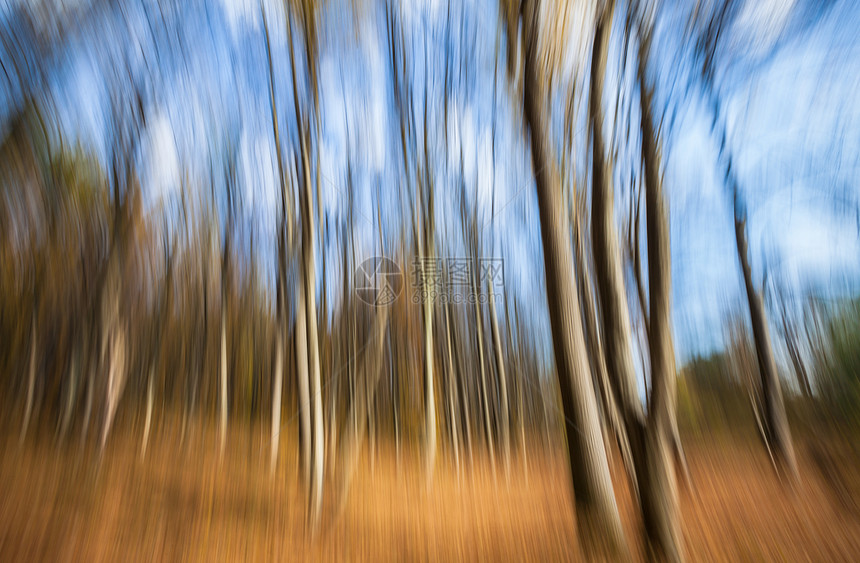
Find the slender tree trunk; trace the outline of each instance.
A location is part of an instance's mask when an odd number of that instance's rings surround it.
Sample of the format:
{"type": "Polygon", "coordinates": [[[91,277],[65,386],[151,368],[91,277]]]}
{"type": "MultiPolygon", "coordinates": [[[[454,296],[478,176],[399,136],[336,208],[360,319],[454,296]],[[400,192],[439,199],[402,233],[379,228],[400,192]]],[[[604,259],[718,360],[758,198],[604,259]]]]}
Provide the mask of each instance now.
{"type": "Polygon", "coordinates": [[[280,143],[277,105],[274,87],[274,73],[269,32],[265,9],[262,2],[260,3],[264,28],[269,76],[271,116],[281,194],[281,210],[280,227],[278,233],[278,267],[276,315],[277,321],[275,370],[272,404],[271,465],[270,471],[273,477],[277,466],[277,459],[280,440],[280,425],[283,376],[283,357],[286,346],[286,323],[285,306],[286,294],[285,289],[287,241],[286,236],[292,244],[293,222],[292,206],[287,207],[287,192],[283,158],[280,143]]]}
{"type": "MultiPolygon", "coordinates": [[[[422,279],[424,284],[423,299],[424,333],[424,369],[425,435],[425,469],[428,486],[432,482],[437,446],[436,413],[434,382],[434,364],[435,360],[433,332],[433,312],[435,296],[431,294],[427,279],[427,273],[422,271],[422,279]]],[[[431,242],[426,259],[432,260],[433,254],[433,247],[431,242]]]]}
{"type": "Polygon", "coordinates": [[[60,428],[59,438],[60,444],[65,442],[72,419],[77,397],[81,368],[81,353],[78,343],[72,355],[71,368],[69,376],[70,380],[60,428]]]}
{"type": "Polygon", "coordinates": [[[798,344],[797,332],[791,325],[787,317],[787,313],[783,312],[783,329],[785,333],[785,341],[798,383],[798,387],[806,400],[813,398],[806,366],[800,352],[798,344]]]}
{"type": "Polygon", "coordinates": [[[305,282],[306,315],[311,401],[312,447],[311,502],[311,523],[313,530],[318,527],[322,504],[324,465],[324,435],[321,378],[321,370],[316,308],[315,254],[315,225],[306,146],[303,142],[303,209],[305,213],[302,222],[304,227],[303,256],[303,274],[305,282]]]}
{"type": "Polygon", "coordinates": [[[120,321],[116,320],[111,323],[109,342],[110,352],[106,415],[101,438],[101,448],[103,452],[118,408],[120,398],[124,389],[126,378],[126,343],[125,330],[120,321]]]}
{"type": "Polygon", "coordinates": [[[295,340],[298,387],[298,407],[300,446],[300,455],[303,481],[310,491],[311,467],[311,413],[308,370],[308,356],[307,333],[304,288],[304,281],[298,281],[298,294],[296,302],[295,340]]]}
{"type": "Polygon", "coordinates": [[[147,449],[151,426],[154,397],[154,368],[150,368],[147,387],[147,394],[144,429],[143,434],[141,450],[141,459],[144,460],[147,449]]]}
{"type": "Polygon", "coordinates": [[[93,355],[92,344],[87,345],[90,350],[87,354],[89,358],[86,364],[86,377],[85,384],[87,388],[81,431],[81,444],[85,443],[87,436],[92,412],[94,388],[94,373],[92,353],[93,355]]]}
{"type": "Polygon", "coordinates": [[[274,376],[272,400],[271,454],[270,469],[270,473],[273,477],[276,470],[280,436],[281,402],[282,394],[283,372],[284,338],[284,334],[282,316],[279,315],[278,326],[276,331],[274,376]]]}
{"type": "Polygon", "coordinates": [[[738,256],[743,276],[752,324],[752,328],[760,374],[765,435],[774,454],[791,480],[797,480],[797,464],[785,409],[781,387],[772,350],[768,324],[761,298],[754,286],[747,254],[747,246],[745,224],[736,214],[735,221],[735,232],[738,256]]]}
{"type": "Polygon", "coordinates": [[[511,317],[509,309],[509,302],[506,298],[505,304],[506,314],[506,326],[508,338],[514,355],[513,364],[513,376],[516,382],[515,386],[518,404],[517,407],[517,412],[520,440],[520,454],[522,458],[524,475],[527,485],[529,472],[528,467],[528,451],[526,443],[526,416],[524,395],[525,391],[522,379],[523,373],[521,362],[524,355],[521,349],[522,343],[520,333],[519,317],[516,303],[514,303],[514,311],[517,340],[516,347],[513,343],[513,337],[514,333],[511,324],[511,317]]]}
{"type": "Polygon", "coordinates": [[[495,306],[495,295],[493,287],[494,283],[491,279],[488,283],[489,291],[489,303],[491,327],[493,339],[496,364],[500,388],[500,424],[502,454],[504,459],[506,479],[510,480],[511,469],[509,404],[505,366],[502,353],[501,340],[495,306]]]}
{"type": "Polygon", "coordinates": [[[460,465],[459,426],[457,420],[457,412],[459,400],[457,402],[457,376],[453,359],[452,340],[450,318],[450,305],[447,301],[444,306],[445,308],[445,317],[447,345],[448,375],[448,395],[450,415],[451,439],[455,460],[455,465],[459,476],[460,465]]]}
{"type": "Polygon", "coordinates": [[[559,387],[561,395],[580,543],[586,554],[604,553],[611,557],[626,553],[626,543],[614,495],[606,452],[602,442],[598,410],[585,351],[578,300],[572,278],[573,260],[569,238],[570,231],[560,189],[560,181],[553,157],[544,135],[545,119],[538,42],[538,7],[534,0],[523,8],[524,73],[523,80],[524,115],[530,134],[532,159],[537,191],[550,317],[559,387]]]}
{"type": "MultiPolygon", "coordinates": [[[[457,383],[459,384],[458,393],[462,409],[463,431],[470,468],[474,466],[473,436],[472,431],[471,417],[472,411],[472,396],[465,377],[459,377],[457,383]]],[[[460,374],[466,373],[463,347],[460,344],[461,340],[458,336],[459,333],[456,318],[452,324],[452,342],[454,346],[455,358],[455,364],[460,374]]]]}
{"type": "Polygon", "coordinates": [[[721,140],[720,151],[724,168],[726,186],[732,192],[734,200],[734,218],[735,236],[739,261],[742,272],[749,308],[762,388],[763,418],[762,423],[763,437],[767,448],[775,455],[777,464],[781,464],[791,481],[797,481],[797,465],[784,405],[780,383],[773,355],[766,315],[760,296],[753,283],[748,255],[745,218],[740,216],[739,201],[739,185],[732,163],[732,156],[726,144],[726,129],[725,120],[720,111],[720,104],[712,78],[704,67],[703,79],[713,113],[713,127],[721,140]]]}
{"type": "Polygon", "coordinates": [[[226,304],[226,292],[222,292],[220,331],[220,408],[219,456],[223,459],[226,447],[228,405],[227,362],[227,347],[226,304]]]}
{"type": "Polygon", "coordinates": [[[36,337],[37,333],[36,328],[36,313],[33,312],[31,321],[30,350],[28,373],[27,391],[23,424],[20,436],[20,442],[23,443],[29,426],[33,408],[35,391],[36,369],[36,350],[37,344],[36,337]]]}
{"type": "Polygon", "coordinates": [[[516,374],[517,382],[518,410],[520,437],[520,455],[522,456],[523,468],[526,484],[528,484],[529,478],[528,451],[526,439],[526,415],[524,403],[524,391],[521,379],[521,374],[518,370],[516,374]]]}
{"type": "MultiPolygon", "coordinates": [[[[493,433],[490,416],[490,410],[486,371],[487,371],[484,354],[483,321],[481,313],[479,295],[480,288],[477,281],[477,272],[473,272],[472,279],[472,290],[475,301],[474,306],[475,327],[477,340],[477,349],[479,361],[481,392],[481,406],[484,417],[484,423],[485,435],[491,463],[495,473],[495,450],[493,433]]],[[[477,263],[477,251],[473,251],[473,261],[477,263]]],[[[473,262],[473,270],[475,265],[473,262]]]]}

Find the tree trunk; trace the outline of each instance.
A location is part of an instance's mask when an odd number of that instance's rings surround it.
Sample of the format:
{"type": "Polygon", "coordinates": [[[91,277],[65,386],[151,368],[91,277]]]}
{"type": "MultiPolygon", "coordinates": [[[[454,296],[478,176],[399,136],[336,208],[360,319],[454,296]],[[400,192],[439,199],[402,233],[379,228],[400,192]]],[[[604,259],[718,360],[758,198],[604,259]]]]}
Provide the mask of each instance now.
{"type": "Polygon", "coordinates": [[[544,135],[545,118],[542,86],[543,82],[538,51],[538,7],[532,2],[523,8],[524,62],[523,91],[525,120],[529,131],[539,210],[550,320],[559,386],[563,409],[580,544],[589,556],[603,554],[615,557],[626,553],[626,544],[614,495],[606,452],[603,446],[596,399],[585,352],[578,300],[572,278],[573,260],[569,238],[569,227],[560,189],[560,181],[553,157],[544,135]]]}
{"type": "Polygon", "coordinates": [[[628,432],[637,432],[644,423],[645,414],[637,391],[636,376],[630,344],[632,338],[627,297],[624,282],[620,249],[616,236],[614,217],[614,196],[611,184],[611,169],[606,159],[602,126],[602,97],[605,67],[612,20],[612,3],[610,2],[598,20],[595,33],[591,69],[591,89],[589,98],[589,116],[592,144],[592,199],[591,220],[594,260],[601,320],[602,341],[607,370],[628,432]]]}
{"type": "Polygon", "coordinates": [[[220,407],[219,456],[223,459],[226,447],[228,403],[227,367],[226,302],[226,292],[222,292],[220,331],[220,407]]]}
{"type": "Polygon", "coordinates": [[[454,452],[455,464],[458,475],[460,470],[459,426],[457,420],[457,412],[459,405],[457,387],[457,376],[454,363],[452,345],[453,347],[450,319],[450,303],[446,302],[444,306],[445,308],[445,317],[447,345],[448,375],[448,396],[450,415],[450,427],[452,447],[454,452]]]}
{"type": "Polygon", "coordinates": [[[295,339],[297,372],[299,432],[301,469],[304,484],[310,489],[311,469],[311,423],[308,366],[308,356],[307,333],[304,291],[304,282],[300,280],[298,284],[298,294],[296,302],[295,339]]]}
{"type": "Polygon", "coordinates": [[[91,349],[88,353],[89,358],[86,364],[86,372],[87,374],[85,383],[87,387],[81,430],[81,443],[84,444],[87,437],[92,412],[94,388],[93,352],[91,348],[92,344],[87,347],[91,349]]]}
{"type": "Polygon", "coordinates": [[[312,461],[310,509],[311,525],[314,530],[318,527],[322,504],[324,465],[324,435],[321,378],[321,369],[317,325],[315,267],[315,224],[306,144],[302,141],[303,165],[303,206],[304,215],[302,223],[304,228],[302,249],[303,257],[303,271],[306,307],[307,336],[311,400],[312,461]]]}
{"type": "Polygon", "coordinates": [[[102,310],[102,326],[104,330],[101,355],[102,359],[101,366],[104,370],[106,356],[108,375],[105,406],[105,416],[103,424],[100,445],[103,453],[118,406],[121,395],[124,389],[126,376],[126,339],[125,328],[120,311],[120,302],[121,280],[119,251],[115,242],[113,258],[109,260],[106,283],[103,293],[102,310]]]}
{"type": "Polygon", "coordinates": [[[667,204],[662,191],[656,133],[653,125],[652,108],[652,92],[646,78],[646,64],[649,57],[650,35],[641,33],[637,74],[641,95],[642,157],[645,181],[650,318],[649,344],[652,378],[651,406],[643,439],[636,440],[644,460],[639,468],[639,485],[644,524],[652,558],[663,561],[682,561],[684,556],[681,540],[679,500],[672,453],[673,430],[675,422],[676,384],[675,359],[671,319],[671,259],[667,204]]]}
{"type": "Polygon", "coordinates": [[[147,398],[145,416],[145,420],[141,450],[141,460],[145,458],[151,427],[154,397],[154,367],[149,370],[147,389],[147,398]]]}
{"type": "MultiPolygon", "coordinates": [[[[495,473],[495,460],[494,439],[490,416],[490,410],[486,371],[487,371],[484,355],[483,320],[480,308],[479,292],[480,288],[477,281],[477,272],[473,272],[472,279],[472,290],[475,301],[474,308],[475,326],[477,341],[477,349],[479,360],[481,391],[481,405],[484,417],[484,425],[485,433],[490,460],[495,473]]],[[[473,270],[478,258],[477,253],[477,249],[473,253],[473,270]]]]}
{"type": "MultiPolygon", "coordinates": [[[[433,331],[433,312],[435,296],[435,291],[432,295],[428,284],[426,272],[422,271],[423,290],[424,344],[424,369],[425,435],[425,470],[428,487],[432,482],[437,446],[436,413],[434,383],[434,360],[435,362],[433,331]]],[[[428,251],[428,256],[424,258],[432,261],[433,253],[433,247],[431,242],[428,251]]]]}
{"type": "Polygon", "coordinates": [[[77,400],[77,396],[81,369],[81,362],[80,339],[75,343],[75,348],[72,354],[71,365],[69,376],[70,380],[61,422],[60,427],[59,439],[60,443],[64,443],[66,439],[77,400]]]}
{"type": "Polygon", "coordinates": [[[110,358],[109,363],[106,413],[101,440],[101,447],[103,451],[118,408],[119,403],[126,381],[126,368],[125,361],[126,351],[125,330],[120,321],[115,320],[109,331],[110,335],[108,340],[110,358]]]}
{"type": "Polygon", "coordinates": [[[270,471],[273,477],[276,469],[280,437],[280,425],[283,376],[283,357],[286,347],[285,312],[286,294],[285,290],[287,237],[292,244],[293,222],[292,206],[287,207],[287,190],[280,141],[276,98],[274,88],[274,73],[269,32],[265,9],[261,2],[262,17],[264,28],[269,78],[270,107],[272,120],[273,138],[275,145],[281,196],[281,214],[278,234],[277,291],[276,316],[277,320],[275,369],[272,402],[271,466],[270,471]]]}
{"type": "Polygon", "coordinates": [[[504,459],[506,480],[510,480],[511,467],[509,405],[505,365],[502,353],[501,340],[499,331],[495,305],[495,294],[493,288],[494,281],[490,280],[488,284],[489,290],[489,301],[491,328],[493,339],[496,364],[500,388],[500,422],[502,455],[504,459]]]}
{"type": "Polygon", "coordinates": [[[20,442],[23,443],[29,426],[33,408],[35,391],[36,367],[36,348],[37,344],[36,339],[36,312],[32,314],[31,326],[30,347],[30,353],[28,371],[28,378],[27,391],[23,424],[20,436],[20,442]]]}
{"type": "Polygon", "coordinates": [[[276,332],[274,378],[272,398],[272,413],[271,448],[270,475],[274,476],[276,470],[280,436],[281,400],[282,396],[283,368],[284,342],[284,334],[282,316],[279,316],[278,325],[276,332]]]}
{"type": "Polygon", "coordinates": [[[774,454],[791,480],[797,480],[797,464],[784,404],[781,387],[772,350],[768,325],[761,298],[754,286],[749,262],[745,228],[745,221],[739,218],[736,212],[735,223],[735,232],[738,256],[743,276],[750,313],[752,328],[760,374],[765,436],[774,454]]]}

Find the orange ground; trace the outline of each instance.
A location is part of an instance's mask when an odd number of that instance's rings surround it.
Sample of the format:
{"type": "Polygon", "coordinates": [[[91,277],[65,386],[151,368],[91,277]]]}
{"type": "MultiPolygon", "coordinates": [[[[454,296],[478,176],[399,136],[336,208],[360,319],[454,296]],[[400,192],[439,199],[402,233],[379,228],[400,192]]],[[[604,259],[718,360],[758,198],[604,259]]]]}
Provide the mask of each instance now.
{"type": "MultiPolygon", "coordinates": [[[[268,441],[262,428],[232,430],[225,460],[219,464],[215,434],[199,432],[180,448],[179,431],[155,433],[145,463],[139,460],[140,433],[119,429],[99,464],[96,452],[54,446],[49,433],[20,447],[16,434],[8,430],[0,435],[0,561],[120,561],[183,560],[198,561],[335,560],[369,561],[454,560],[571,560],[577,552],[571,498],[563,455],[531,452],[527,476],[521,458],[515,461],[509,486],[500,468],[495,479],[489,464],[479,463],[459,478],[448,460],[441,459],[432,490],[428,491],[416,453],[405,450],[399,467],[393,452],[381,451],[372,467],[366,458],[357,473],[344,514],[333,518],[335,499],[328,495],[322,528],[316,539],[308,539],[304,525],[304,498],[297,480],[296,448],[285,435],[276,479],[268,477],[268,441]]],[[[860,468],[855,453],[813,454],[805,444],[798,444],[804,484],[797,492],[783,490],[755,442],[742,446],[715,443],[686,445],[695,492],[681,491],[685,540],[689,561],[860,561],[860,513],[858,507],[860,468]]],[[[615,473],[621,507],[632,544],[640,557],[636,522],[619,468],[615,473]]]]}

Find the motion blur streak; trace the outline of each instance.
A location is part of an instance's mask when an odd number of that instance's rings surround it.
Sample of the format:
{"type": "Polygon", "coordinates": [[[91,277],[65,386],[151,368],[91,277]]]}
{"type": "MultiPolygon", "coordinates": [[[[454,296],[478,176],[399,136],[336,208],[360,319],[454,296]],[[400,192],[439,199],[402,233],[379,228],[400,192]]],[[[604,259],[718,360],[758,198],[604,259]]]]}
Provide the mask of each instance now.
{"type": "Polygon", "coordinates": [[[846,0],[1,0],[0,28],[0,561],[315,560],[860,561],[860,101],[860,4],[846,0]]]}

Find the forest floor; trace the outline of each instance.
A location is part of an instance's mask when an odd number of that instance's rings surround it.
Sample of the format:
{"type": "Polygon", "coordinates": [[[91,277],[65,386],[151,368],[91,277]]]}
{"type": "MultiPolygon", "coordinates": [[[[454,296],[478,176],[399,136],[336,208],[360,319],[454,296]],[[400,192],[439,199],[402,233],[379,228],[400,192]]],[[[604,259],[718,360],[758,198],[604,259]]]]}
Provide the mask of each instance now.
{"type": "MultiPolygon", "coordinates": [[[[296,448],[291,436],[283,436],[276,476],[270,477],[268,438],[263,426],[233,424],[224,459],[220,461],[215,430],[189,432],[183,441],[178,421],[153,432],[147,457],[141,461],[139,424],[121,423],[101,458],[93,447],[79,448],[79,435],[66,446],[57,446],[48,429],[20,445],[16,431],[0,431],[0,561],[256,561],[305,560],[395,561],[429,560],[558,561],[575,559],[578,554],[568,472],[562,450],[545,454],[535,446],[525,467],[522,455],[514,458],[509,481],[500,462],[495,472],[483,456],[458,474],[451,459],[440,458],[430,489],[415,449],[405,449],[399,459],[392,447],[380,448],[372,463],[369,454],[363,457],[343,512],[336,517],[335,479],[328,481],[322,524],[314,538],[306,530],[304,493],[299,481],[296,448]]],[[[840,447],[816,447],[811,440],[798,440],[802,484],[794,489],[782,487],[758,442],[691,438],[685,443],[693,487],[681,489],[685,549],[690,561],[860,561],[860,457],[847,441],[840,447]]],[[[620,464],[612,469],[625,525],[636,559],[641,558],[639,526],[620,464]]]]}

